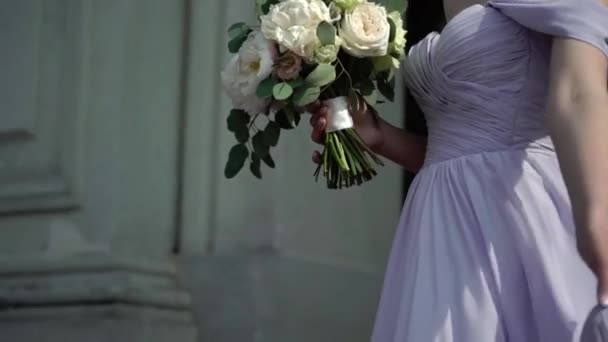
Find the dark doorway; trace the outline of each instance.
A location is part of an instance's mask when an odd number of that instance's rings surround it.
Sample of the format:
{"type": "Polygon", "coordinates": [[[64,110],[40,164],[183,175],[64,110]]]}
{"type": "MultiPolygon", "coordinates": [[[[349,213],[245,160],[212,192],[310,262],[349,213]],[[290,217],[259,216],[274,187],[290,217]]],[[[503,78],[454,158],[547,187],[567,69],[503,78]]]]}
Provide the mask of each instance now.
{"type": "MultiPolygon", "coordinates": [[[[410,0],[406,17],[407,35],[408,40],[407,45],[407,49],[416,44],[430,33],[434,31],[441,31],[446,24],[443,6],[443,0],[410,0]]],[[[407,130],[420,134],[427,135],[426,124],[422,111],[406,88],[405,93],[405,106],[406,110],[405,121],[405,126],[407,130]]],[[[406,194],[415,175],[409,172],[405,172],[404,179],[404,194],[406,194]]]]}

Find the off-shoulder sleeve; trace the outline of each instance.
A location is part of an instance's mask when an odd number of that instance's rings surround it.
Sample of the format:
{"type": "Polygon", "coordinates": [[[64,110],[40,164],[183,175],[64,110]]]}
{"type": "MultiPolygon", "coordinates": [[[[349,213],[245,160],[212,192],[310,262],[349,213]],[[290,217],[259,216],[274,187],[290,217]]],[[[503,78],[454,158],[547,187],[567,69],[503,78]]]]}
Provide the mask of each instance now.
{"type": "Polygon", "coordinates": [[[529,29],[553,36],[570,38],[580,40],[599,48],[608,58],[608,7],[601,3],[601,0],[490,0],[487,4],[529,29]]]}

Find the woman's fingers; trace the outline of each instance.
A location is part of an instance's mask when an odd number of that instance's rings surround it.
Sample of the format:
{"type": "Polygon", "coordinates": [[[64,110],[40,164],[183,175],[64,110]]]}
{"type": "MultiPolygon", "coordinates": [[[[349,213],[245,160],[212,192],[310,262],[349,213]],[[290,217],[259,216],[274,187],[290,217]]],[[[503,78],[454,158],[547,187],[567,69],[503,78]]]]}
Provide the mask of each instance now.
{"type": "Polygon", "coordinates": [[[314,102],[305,106],[304,108],[307,113],[316,114],[321,107],[322,105],[322,103],[318,100],[314,102]]]}
{"type": "Polygon", "coordinates": [[[321,157],[321,153],[318,151],[314,151],[313,154],[312,159],[315,164],[321,164],[322,159],[321,157]]]}
{"type": "Polygon", "coordinates": [[[326,125],[326,118],[322,116],[316,120],[313,126],[313,130],[311,134],[311,139],[315,142],[321,144],[324,142],[324,138],[326,125]]]}

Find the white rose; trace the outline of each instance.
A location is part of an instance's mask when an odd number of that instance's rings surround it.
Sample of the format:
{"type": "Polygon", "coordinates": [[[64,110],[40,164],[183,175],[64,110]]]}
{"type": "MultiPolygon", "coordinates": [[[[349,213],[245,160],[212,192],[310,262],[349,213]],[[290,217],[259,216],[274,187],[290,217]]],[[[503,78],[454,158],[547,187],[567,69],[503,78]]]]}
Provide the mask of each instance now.
{"type": "Polygon", "coordinates": [[[222,82],[223,87],[233,103],[234,109],[242,109],[253,115],[257,114],[264,111],[270,99],[263,99],[256,96],[256,91],[259,84],[271,75],[273,69],[274,61],[278,54],[273,43],[265,38],[261,32],[257,31],[251,33],[241,47],[238,53],[233,56],[221,74],[222,82]]]}
{"type": "Polygon", "coordinates": [[[309,61],[313,60],[315,48],[319,45],[319,40],[317,36],[317,28],[320,23],[324,21],[331,22],[332,20],[329,7],[321,0],[286,0],[272,6],[268,14],[260,17],[261,23],[261,30],[267,39],[275,41],[283,48],[291,51],[309,61]]]}
{"type": "Polygon", "coordinates": [[[345,51],[356,57],[372,57],[383,56],[387,54],[390,35],[390,26],[385,8],[374,3],[363,3],[356,6],[352,11],[344,13],[341,25],[340,24],[339,34],[342,39],[342,46],[345,51]]]}

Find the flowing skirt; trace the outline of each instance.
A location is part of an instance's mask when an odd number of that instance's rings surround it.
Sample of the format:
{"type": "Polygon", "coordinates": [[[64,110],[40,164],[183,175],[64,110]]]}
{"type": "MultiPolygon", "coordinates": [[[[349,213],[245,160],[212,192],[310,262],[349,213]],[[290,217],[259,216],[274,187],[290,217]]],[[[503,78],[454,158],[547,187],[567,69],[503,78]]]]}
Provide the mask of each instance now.
{"type": "Polygon", "coordinates": [[[372,340],[376,342],[568,342],[576,339],[584,319],[595,303],[596,280],[577,253],[571,207],[554,152],[549,150],[529,149],[482,153],[434,163],[424,167],[415,180],[405,204],[388,265],[372,340]]]}

